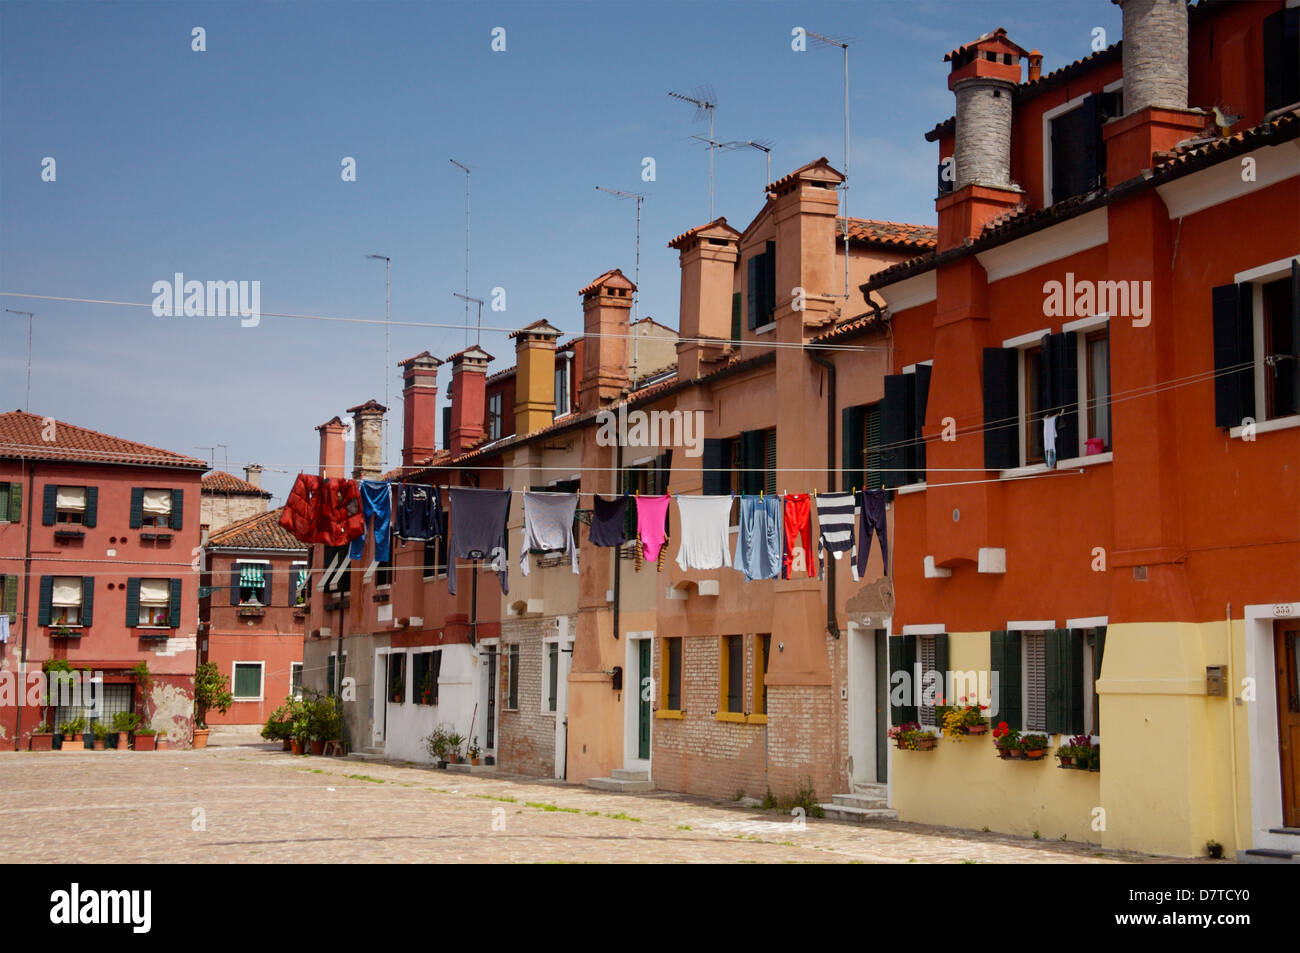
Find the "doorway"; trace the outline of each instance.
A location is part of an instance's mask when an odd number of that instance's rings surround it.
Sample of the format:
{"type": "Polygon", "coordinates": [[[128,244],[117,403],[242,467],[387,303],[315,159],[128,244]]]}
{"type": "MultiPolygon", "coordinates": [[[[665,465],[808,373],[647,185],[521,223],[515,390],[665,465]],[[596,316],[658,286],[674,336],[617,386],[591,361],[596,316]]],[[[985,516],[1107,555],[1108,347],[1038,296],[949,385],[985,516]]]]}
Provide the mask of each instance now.
{"type": "Polygon", "coordinates": [[[885,630],[849,622],[848,665],[849,741],[852,764],[852,783],[857,784],[883,784],[887,782],[888,751],[885,741],[885,734],[888,728],[888,662],[885,630]]]}
{"type": "Polygon", "coordinates": [[[653,632],[627,632],[626,637],[626,649],[622,698],[624,715],[624,769],[650,772],[652,757],[652,702],[655,692],[653,670],[653,632]]]}
{"type": "Polygon", "coordinates": [[[1276,669],[1276,681],[1283,827],[1300,828],[1300,621],[1290,620],[1274,621],[1274,658],[1276,669]]]}

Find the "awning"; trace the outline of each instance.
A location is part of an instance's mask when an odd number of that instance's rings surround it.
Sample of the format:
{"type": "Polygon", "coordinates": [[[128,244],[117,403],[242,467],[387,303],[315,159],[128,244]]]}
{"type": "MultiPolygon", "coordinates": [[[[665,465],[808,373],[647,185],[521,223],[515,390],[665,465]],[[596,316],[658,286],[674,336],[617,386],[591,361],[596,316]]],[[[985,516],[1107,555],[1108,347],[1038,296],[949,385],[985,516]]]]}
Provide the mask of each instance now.
{"type": "Polygon", "coordinates": [[[80,606],[82,601],[82,589],[83,581],[82,577],[54,577],[51,603],[55,606],[67,607],[80,606]]]}
{"type": "Polygon", "coordinates": [[[152,515],[170,515],[172,506],[172,496],[170,490],[154,490],[146,489],[143,493],[143,512],[152,515]]]}
{"type": "Polygon", "coordinates": [[[165,579],[142,579],[140,583],[139,602],[141,606],[168,606],[170,598],[170,581],[165,579]]]}
{"type": "Polygon", "coordinates": [[[260,589],[264,587],[265,583],[265,579],[262,565],[241,565],[240,582],[241,588],[249,588],[260,589]]]}
{"type": "Polygon", "coordinates": [[[80,487],[58,486],[56,490],[56,508],[62,510],[84,510],[86,505],[86,487],[80,487]]]}

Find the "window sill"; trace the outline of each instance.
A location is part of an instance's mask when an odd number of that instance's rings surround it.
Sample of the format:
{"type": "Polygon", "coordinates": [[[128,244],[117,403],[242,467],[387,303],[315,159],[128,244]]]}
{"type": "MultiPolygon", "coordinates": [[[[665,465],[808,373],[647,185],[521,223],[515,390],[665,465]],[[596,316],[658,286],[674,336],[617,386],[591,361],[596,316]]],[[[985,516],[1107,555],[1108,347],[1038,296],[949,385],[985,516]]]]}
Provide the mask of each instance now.
{"type": "Polygon", "coordinates": [[[48,626],[49,631],[47,636],[54,638],[81,637],[83,626],[80,624],[63,624],[64,628],[68,629],[68,632],[64,633],[59,632],[60,625],[52,625],[48,626]]]}
{"type": "MultiPolygon", "coordinates": [[[[1272,419],[1256,423],[1253,428],[1256,435],[1269,432],[1289,429],[1300,428],[1300,415],[1291,415],[1286,417],[1272,419]]],[[[1239,426],[1229,429],[1229,436],[1234,439],[1241,438],[1245,428],[1239,426]]]]}
{"type": "MultiPolygon", "coordinates": [[[[1109,463],[1113,462],[1113,451],[1108,451],[1103,453],[1062,459],[1058,459],[1056,467],[1051,469],[1061,471],[1109,463]]],[[[1051,472],[1045,463],[1036,463],[1030,465],[999,471],[999,479],[1010,480],[1051,472]]]]}
{"type": "Polygon", "coordinates": [[[776,321],[772,321],[764,325],[756,327],[752,329],[753,333],[757,335],[769,333],[775,330],[776,326],[776,321]]]}
{"type": "Polygon", "coordinates": [[[715,712],[715,720],[719,722],[744,724],[748,718],[744,713],[724,711],[715,712]]]}
{"type": "Polygon", "coordinates": [[[767,724],[767,715],[764,713],[753,713],[746,716],[748,724],[765,725],[767,724]]]}
{"type": "Polygon", "coordinates": [[[679,710],[659,709],[655,713],[656,719],[671,720],[683,720],[685,717],[685,710],[679,710]]]}

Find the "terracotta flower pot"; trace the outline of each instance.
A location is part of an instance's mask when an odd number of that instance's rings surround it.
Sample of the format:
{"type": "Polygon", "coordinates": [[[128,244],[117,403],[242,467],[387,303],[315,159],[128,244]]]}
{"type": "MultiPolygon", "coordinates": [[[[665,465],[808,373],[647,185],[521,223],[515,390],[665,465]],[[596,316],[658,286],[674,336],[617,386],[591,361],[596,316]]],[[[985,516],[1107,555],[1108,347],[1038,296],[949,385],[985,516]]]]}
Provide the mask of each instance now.
{"type": "Polygon", "coordinates": [[[194,730],[193,749],[197,750],[206,748],[207,746],[210,729],[201,729],[197,728],[194,730]]]}
{"type": "Polygon", "coordinates": [[[480,759],[475,757],[470,759],[471,765],[476,766],[480,764],[480,759]]]}
{"type": "Polygon", "coordinates": [[[1023,750],[1019,748],[1011,748],[1007,749],[1009,758],[1016,759],[1023,758],[1024,754],[1023,750]]]}
{"type": "Polygon", "coordinates": [[[325,743],[324,740],[312,740],[310,743],[311,754],[315,756],[323,755],[325,743]]]}
{"type": "Polygon", "coordinates": [[[1024,751],[1024,757],[1029,760],[1039,760],[1043,758],[1045,754],[1045,749],[1029,749],[1024,751]]]}
{"type": "Polygon", "coordinates": [[[282,739],[282,751],[292,751],[292,744],[291,739],[282,739]]]}
{"type": "Polygon", "coordinates": [[[35,751],[48,751],[52,750],[53,740],[53,733],[37,733],[30,736],[30,750],[35,751]]]}
{"type": "Polygon", "coordinates": [[[1062,767],[1068,768],[1072,766],[1073,760],[1073,756],[1059,756],[1059,760],[1062,767]]]}
{"type": "Polygon", "coordinates": [[[166,750],[168,746],[168,740],[165,736],[159,735],[156,738],[155,750],[166,750]]]}
{"type": "Polygon", "coordinates": [[[140,735],[138,734],[134,736],[133,749],[137,751],[152,751],[156,749],[158,739],[156,735],[140,735]]]}
{"type": "Polygon", "coordinates": [[[293,755],[301,755],[303,750],[301,741],[295,738],[289,740],[288,745],[293,755]]]}
{"type": "Polygon", "coordinates": [[[931,750],[935,748],[937,743],[937,739],[921,739],[916,742],[916,750],[931,750]]]}
{"type": "Polygon", "coordinates": [[[106,750],[106,742],[104,736],[99,736],[94,739],[93,746],[93,750],[101,751],[106,750]]]}
{"type": "Polygon", "coordinates": [[[80,751],[84,750],[84,743],[79,736],[74,738],[69,736],[64,738],[62,746],[62,750],[69,751],[80,751]]]}
{"type": "Polygon", "coordinates": [[[984,735],[988,730],[988,726],[984,724],[975,725],[967,726],[967,735],[984,735]]]}

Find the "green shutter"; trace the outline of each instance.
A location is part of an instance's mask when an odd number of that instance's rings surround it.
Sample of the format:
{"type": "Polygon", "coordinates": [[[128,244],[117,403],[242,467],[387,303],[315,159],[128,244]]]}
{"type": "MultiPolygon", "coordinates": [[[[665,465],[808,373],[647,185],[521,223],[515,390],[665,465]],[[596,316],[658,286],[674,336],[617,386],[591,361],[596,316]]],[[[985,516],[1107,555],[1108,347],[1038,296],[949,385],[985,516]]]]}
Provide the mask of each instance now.
{"type": "Polygon", "coordinates": [[[1065,695],[1066,702],[1063,706],[1065,719],[1065,730],[1072,735],[1082,734],[1085,730],[1084,715],[1084,690],[1091,692],[1092,688],[1083,684],[1083,654],[1085,642],[1084,633],[1080,630],[1062,630],[1065,637],[1063,653],[1064,657],[1068,691],[1065,695]]]}
{"type": "Polygon", "coordinates": [[[129,517],[129,528],[140,528],[142,524],[142,509],[144,488],[140,487],[133,487],[131,491],[131,497],[129,517]]]}
{"type": "Polygon", "coordinates": [[[913,461],[915,468],[909,476],[910,482],[924,482],[927,478],[926,446],[923,431],[927,409],[931,375],[931,366],[919,363],[915,369],[915,373],[910,375],[912,388],[911,415],[909,438],[913,441],[913,461]]]}
{"type": "Polygon", "coordinates": [[[765,473],[766,444],[764,431],[746,431],[741,434],[741,454],[743,473],[741,480],[743,494],[757,495],[766,488],[765,473]]]}
{"type": "Polygon", "coordinates": [[[16,614],[18,585],[18,575],[6,575],[4,579],[3,604],[0,608],[0,612],[7,614],[13,623],[16,614]]]}
{"type": "MultiPolygon", "coordinates": [[[[1291,312],[1292,355],[1294,359],[1288,368],[1292,381],[1292,410],[1300,413],[1300,260],[1293,259],[1291,266],[1291,312]]],[[[1299,10],[1296,16],[1300,16],[1299,10]]]]}
{"type": "Polygon", "coordinates": [[[182,585],[182,580],[178,578],[170,579],[169,618],[168,625],[173,628],[177,628],[180,624],[180,620],[182,585]]]}
{"type": "Polygon", "coordinates": [[[168,522],[169,528],[176,530],[183,528],[183,512],[184,492],[180,489],[174,489],[171,491],[172,509],[168,522]]]}
{"type": "Polygon", "coordinates": [[[46,484],[43,491],[43,510],[42,523],[47,526],[54,525],[56,518],[56,501],[58,486],[53,484],[46,484]]]}
{"type": "Polygon", "coordinates": [[[86,487],[86,499],[85,508],[83,516],[83,525],[92,528],[96,526],[97,520],[97,487],[93,486],[86,487]]]}
{"type": "Polygon", "coordinates": [[[914,446],[910,436],[911,423],[914,416],[913,403],[915,396],[914,385],[909,375],[885,375],[884,382],[884,396],[881,405],[881,468],[886,471],[882,475],[882,487],[906,485],[911,477],[908,472],[915,457],[914,446]]]}
{"type": "Polygon", "coordinates": [[[90,627],[93,623],[94,587],[94,576],[85,576],[83,580],[81,615],[81,623],[83,627],[90,627]]]}
{"type": "Polygon", "coordinates": [[[760,303],[760,268],[762,259],[760,255],[755,255],[747,260],[747,327],[752,331],[761,324],[758,319],[760,303]]]}
{"type": "Polygon", "coordinates": [[[842,469],[840,489],[846,491],[856,488],[865,488],[864,425],[866,410],[865,406],[844,407],[842,414],[842,430],[841,437],[842,459],[842,469]]]}
{"type": "Polygon", "coordinates": [[[1226,428],[1241,426],[1244,418],[1255,414],[1254,395],[1253,307],[1252,288],[1250,284],[1236,285],[1230,284],[1212,288],[1211,293],[1214,368],[1215,426],[1226,428]]]}
{"type": "Polygon", "coordinates": [[[37,625],[42,626],[48,626],[50,621],[53,579],[53,575],[42,575],[40,579],[40,586],[38,616],[37,625]]]}
{"type": "Polygon", "coordinates": [[[1020,351],[1012,348],[984,348],[983,355],[984,452],[986,470],[1000,470],[1013,468],[1019,465],[1019,423],[1018,366],[1020,351]]]}
{"type": "Polygon", "coordinates": [[[1050,630],[1044,633],[1045,651],[1044,669],[1045,673],[1045,726],[1048,733],[1065,732],[1065,718],[1068,669],[1066,647],[1068,643],[1068,630],[1050,630]]]}
{"type": "Polygon", "coordinates": [[[232,688],[232,694],[239,698],[256,698],[260,696],[261,682],[261,667],[256,664],[237,664],[234,671],[234,684],[232,688]]]}
{"type": "Polygon", "coordinates": [[[1021,729],[1021,638],[1019,632],[995,631],[990,633],[990,688],[997,711],[991,714],[990,719],[995,728],[999,722],[1006,722],[1010,728],[1021,729]]]}
{"type": "Polygon", "coordinates": [[[132,577],[127,579],[126,604],[126,627],[133,628],[138,626],[139,612],[139,601],[140,579],[132,577]]]}
{"type": "Polygon", "coordinates": [[[338,694],[338,688],[335,683],[335,656],[331,653],[328,658],[327,663],[327,687],[326,689],[329,694],[338,694]]]}
{"type": "Polygon", "coordinates": [[[921,688],[915,682],[916,642],[915,636],[889,636],[890,679],[889,684],[891,725],[899,725],[910,722],[916,722],[918,716],[915,702],[921,688]],[[894,697],[900,686],[895,684],[895,677],[899,672],[906,673],[900,688],[905,689],[904,704],[898,706],[894,702],[894,697]]]}
{"type": "Polygon", "coordinates": [[[241,601],[241,571],[239,562],[232,562],[230,582],[230,605],[239,605],[241,601]]]}
{"type": "Polygon", "coordinates": [[[730,475],[724,455],[729,441],[712,438],[704,438],[701,464],[703,485],[702,494],[707,495],[719,495],[731,492],[730,475]]]}
{"type": "Polygon", "coordinates": [[[862,480],[862,489],[878,490],[883,487],[881,468],[882,464],[881,443],[881,405],[877,402],[864,407],[864,454],[862,480]]]}
{"type": "Polygon", "coordinates": [[[947,697],[948,685],[947,674],[949,670],[949,635],[945,633],[940,633],[933,636],[934,652],[934,670],[939,673],[939,680],[936,687],[939,696],[943,698],[942,704],[949,706],[955,705],[959,703],[958,699],[947,697]]]}
{"type": "Polygon", "coordinates": [[[740,292],[735,292],[732,296],[731,325],[731,339],[734,341],[739,341],[742,335],[741,324],[741,302],[742,296],[740,292]]]}
{"type": "Polygon", "coordinates": [[[8,503],[8,517],[10,522],[20,522],[22,511],[22,484],[18,482],[14,482],[9,484],[10,489],[8,503]]]}
{"type": "Polygon", "coordinates": [[[775,427],[765,431],[764,454],[764,470],[763,474],[764,488],[768,495],[776,495],[776,483],[777,465],[776,440],[777,436],[775,427]]]}

